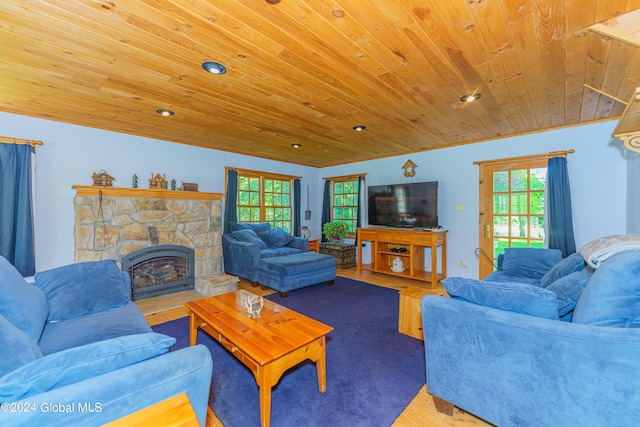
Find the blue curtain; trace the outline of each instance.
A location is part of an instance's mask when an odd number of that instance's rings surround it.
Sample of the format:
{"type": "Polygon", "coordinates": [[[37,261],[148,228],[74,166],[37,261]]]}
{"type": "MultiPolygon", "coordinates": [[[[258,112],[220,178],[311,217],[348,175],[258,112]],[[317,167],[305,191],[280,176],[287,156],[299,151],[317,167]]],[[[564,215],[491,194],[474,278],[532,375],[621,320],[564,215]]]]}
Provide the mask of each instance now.
{"type": "MultiPolygon", "coordinates": [[[[363,187],[364,177],[360,176],[358,180],[358,193],[357,210],[356,227],[358,228],[362,226],[361,210],[361,203],[363,192],[363,187]]],[[[357,241],[357,229],[356,231],[356,243],[357,241]]]]}
{"type": "Polygon", "coordinates": [[[291,230],[291,234],[298,236],[300,235],[301,219],[300,215],[301,209],[301,199],[300,201],[301,193],[301,183],[299,177],[294,180],[294,195],[293,218],[293,230],[291,230]]]}
{"type": "MultiPolygon", "coordinates": [[[[321,220],[321,232],[324,224],[331,221],[331,180],[325,180],[322,211],[321,220]]],[[[321,242],[327,242],[326,236],[322,235],[321,242]]]]}
{"type": "Polygon", "coordinates": [[[363,176],[360,176],[358,180],[358,191],[357,210],[356,227],[361,227],[362,225],[361,212],[361,202],[363,190],[363,186],[364,178],[363,176]]]}
{"type": "Polygon", "coordinates": [[[572,216],[571,196],[567,165],[567,159],[564,157],[553,157],[548,160],[547,179],[547,225],[546,230],[547,246],[552,249],[558,249],[562,251],[564,257],[576,252],[572,216]]]}
{"type": "Polygon", "coordinates": [[[237,178],[237,171],[228,169],[227,174],[227,188],[225,200],[224,225],[224,233],[230,233],[230,222],[237,222],[237,212],[236,208],[237,202],[237,189],[238,185],[237,178]]]}
{"type": "Polygon", "coordinates": [[[34,152],[34,148],[27,144],[10,144],[0,143],[0,254],[13,264],[23,276],[31,276],[35,274],[35,259],[33,221],[31,166],[31,157],[34,152]]]}

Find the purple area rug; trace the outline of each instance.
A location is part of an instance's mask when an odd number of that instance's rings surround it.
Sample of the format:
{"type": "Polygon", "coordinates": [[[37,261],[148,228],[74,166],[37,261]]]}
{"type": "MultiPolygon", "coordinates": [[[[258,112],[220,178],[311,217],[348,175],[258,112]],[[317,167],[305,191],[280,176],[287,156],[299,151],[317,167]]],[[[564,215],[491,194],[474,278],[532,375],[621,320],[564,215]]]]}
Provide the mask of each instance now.
{"type": "MultiPolygon", "coordinates": [[[[275,427],[322,426],[390,426],[397,417],[425,383],[425,355],[422,341],[397,332],[398,304],[399,300],[398,291],[339,277],[333,286],[321,284],[290,292],[289,298],[282,299],[276,294],[267,297],[273,301],[331,326],[335,329],[327,337],[327,392],[319,393],[315,364],[307,361],[286,372],[272,391],[271,425],[275,427]]],[[[205,333],[199,330],[198,343],[206,345],[210,349],[213,359],[213,373],[210,406],[225,427],[247,427],[260,425],[259,391],[251,371],[205,333]]],[[[178,338],[173,350],[188,346],[188,316],[152,327],[155,331],[178,338]]]]}

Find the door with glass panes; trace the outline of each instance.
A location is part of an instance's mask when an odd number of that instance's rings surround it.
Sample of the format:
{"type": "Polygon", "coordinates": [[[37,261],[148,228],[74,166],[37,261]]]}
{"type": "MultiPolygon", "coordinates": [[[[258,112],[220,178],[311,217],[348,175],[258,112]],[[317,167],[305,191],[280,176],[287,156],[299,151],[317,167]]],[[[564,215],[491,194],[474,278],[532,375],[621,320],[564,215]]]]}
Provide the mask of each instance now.
{"type": "Polygon", "coordinates": [[[481,280],[496,269],[498,257],[508,247],[525,247],[542,248],[544,244],[544,210],[546,181],[547,157],[522,161],[496,161],[480,164],[480,231],[479,276],[481,280]]]}

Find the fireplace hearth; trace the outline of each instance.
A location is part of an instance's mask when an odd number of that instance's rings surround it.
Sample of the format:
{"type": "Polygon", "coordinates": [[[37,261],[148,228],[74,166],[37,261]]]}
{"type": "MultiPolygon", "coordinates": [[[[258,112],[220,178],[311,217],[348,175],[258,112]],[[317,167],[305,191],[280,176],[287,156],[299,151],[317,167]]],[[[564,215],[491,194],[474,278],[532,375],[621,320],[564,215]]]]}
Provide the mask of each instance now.
{"type": "Polygon", "coordinates": [[[121,261],[121,269],[129,274],[131,281],[131,297],[133,301],[194,289],[195,281],[194,274],[195,254],[193,249],[178,245],[155,245],[140,249],[124,256],[121,261]]]}

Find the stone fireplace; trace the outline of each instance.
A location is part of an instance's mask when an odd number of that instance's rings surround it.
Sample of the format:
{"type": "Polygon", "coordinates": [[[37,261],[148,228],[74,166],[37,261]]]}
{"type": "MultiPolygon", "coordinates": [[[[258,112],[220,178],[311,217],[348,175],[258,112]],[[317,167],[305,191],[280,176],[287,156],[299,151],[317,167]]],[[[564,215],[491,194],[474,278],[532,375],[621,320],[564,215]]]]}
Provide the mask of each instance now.
{"type": "MultiPolygon", "coordinates": [[[[123,271],[132,266],[126,264],[125,258],[137,257],[138,251],[153,252],[154,248],[169,246],[183,247],[193,252],[192,279],[195,289],[205,297],[237,290],[238,278],[224,273],[222,269],[222,254],[221,237],[222,233],[221,194],[157,189],[135,189],[93,186],[74,186],[76,193],[74,200],[75,223],[74,228],[75,262],[114,259],[119,262],[123,271]]],[[[182,275],[179,265],[175,267],[172,262],[162,262],[145,267],[147,271],[136,271],[137,277],[132,276],[132,282],[145,283],[142,287],[156,287],[161,292],[169,291],[160,282],[161,277],[182,275]]],[[[181,282],[170,291],[185,290],[181,282]]]]}

